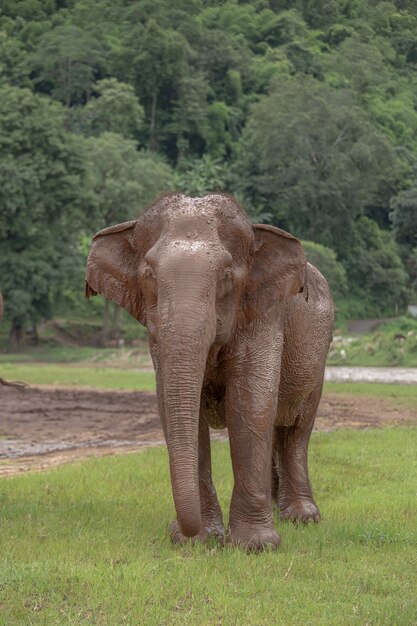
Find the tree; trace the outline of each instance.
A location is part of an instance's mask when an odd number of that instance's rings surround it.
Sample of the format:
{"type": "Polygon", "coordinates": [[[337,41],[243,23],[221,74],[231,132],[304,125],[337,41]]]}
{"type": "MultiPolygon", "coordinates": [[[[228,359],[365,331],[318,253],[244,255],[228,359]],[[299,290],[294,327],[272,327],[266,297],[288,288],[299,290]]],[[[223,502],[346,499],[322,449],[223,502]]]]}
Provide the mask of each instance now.
{"type": "Polygon", "coordinates": [[[85,222],[84,211],[88,214],[89,203],[86,168],[82,139],[69,134],[64,129],[64,111],[61,105],[26,89],[4,86],[0,90],[0,272],[8,317],[12,320],[11,341],[20,341],[24,324],[36,322],[51,316],[56,302],[75,270],[79,270],[82,260],[78,248],[79,234],[85,222]]]}
{"type": "Polygon", "coordinates": [[[408,296],[406,273],[396,244],[392,236],[388,231],[380,229],[374,221],[365,216],[361,216],[355,223],[355,227],[349,242],[349,251],[345,258],[344,263],[349,279],[349,300],[346,304],[346,312],[351,307],[351,315],[355,311],[364,317],[390,315],[397,314],[406,304],[408,296]]]}
{"type": "Polygon", "coordinates": [[[29,60],[29,56],[25,50],[23,44],[15,38],[8,36],[6,32],[0,32],[0,82],[7,82],[12,85],[22,87],[31,87],[31,82],[29,75],[30,71],[29,60]]]}
{"type": "Polygon", "coordinates": [[[208,110],[208,97],[211,90],[202,73],[193,73],[178,78],[175,101],[172,116],[172,121],[167,130],[175,136],[176,154],[171,155],[180,164],[182,160],[186,159],[193,153],[201,154],[204,150],[204,140],[207,135],[209,127],[208,110]]]}
{"type": "Polygon", "coordinates": [[[182,162],[181,167],[177,170],[176,183],[176,188],[185,193],[196,196],[201,196],[208,192],[224,190],[227,176],[224,163],[219,159],[212,159],[207,153],[200,159],[189,160],[182,162]]]}
{"type": "Polygon", "coordinates": [[[308,76],[278,78],[274,83],[270,94],[254,105],[251,116],[242,136],[234,169],[236,186],[249,197],[254,205],[262,204],[274,214],[274,220],[298,235],[332,247],[342,257],[349,245],[349,234],[352,230],[354,221],[372,201],[385,177],[392,174],[395,164],[394,153],[387,140],[374,129],[349,92],[336,90],[308,76]]]}
{"type": "Polygon", "coordinates": [[[346,271],[342,264],[337,260],[337,256],[333,249],[311,241],[302,241],[303,248],[309,261],[324,275],[329,284],[333,297],[336,301],[340,298],[347,295],[348,285],[346,271]]]}
{"type": "Polygon", "coordinates": [[[185,61],[190,51],[187,41],[180,33],[168,28],[162,28],[155,19],[150,19],[145,26],[138,24],[131,32],[121,56],[123,65],[128,64],[129,77],[135,86],[136,92],[145,105],[149,118],[149,148],[156,149],[158,142],[157,131],[158,109],[161,105],[160,100],[161,93],[164,91],[169,94],[175,91],[174,87],[184,72],[185,61]]]}
{"type": "Polygon", "coordinates": [[[390,69],[387,65],[387,60],[392,59],[392,50],[385,48],[385,56],[381,51],[374,43],[370,44],[362,41],[359,36],[352,36],[345,39],[334,53],[328,56],[325,63],[329,77],[334,85],[338,85],[341,89],[348,88],[362,96],[371,92],[380,86],[386,85],[389,75],[390,69]]]}
{"type": "Polygon", "coordinates": [[[171,188],[173,184],[173,177],[171,169],[166,163],[162,157],[151,152],[145,151],[138,152],[134,141],[126,139],[115,133],[106,132],[97,137],[90,137],[85,140],[95,201],[98,207],[98,216],[97,227],[102,228],[120,222],[135,218],[140,210],[160,192],[171,188]]]}
{"type": "Polygon", "coordinates": [[[87,32],[70,23],[66,23],[53,29],[42,36],[32,57],[32,63],[35,84],[40,91],[48,93],[68,106],[89,100],[93,84],[99,77],[104,64],[105,56],[103,43],[97,41],[87,32]]]}
{"type": "Polygon", "coordinates": [[[404,245],[409,249],[417,246],[417,183],[408,189],[403,191],[391,200],[391,206],[392,210],[390,215],[392,223],[394,235],[396,239],[399,243],[404,245]]]}
{"type": "Polygon", "coordinates": [[[132,86],[118,81],[114,78],[99,80],[93,87],[94,95],[84,107],[78,107],[73,114],[72,127],[80,129],[85,135],[99,135],[104,132],[111,132],[116,133],[128,139],[133,139],[137,138],[142,127],[144,116],[144,110],[135,94],[132,86]]]}

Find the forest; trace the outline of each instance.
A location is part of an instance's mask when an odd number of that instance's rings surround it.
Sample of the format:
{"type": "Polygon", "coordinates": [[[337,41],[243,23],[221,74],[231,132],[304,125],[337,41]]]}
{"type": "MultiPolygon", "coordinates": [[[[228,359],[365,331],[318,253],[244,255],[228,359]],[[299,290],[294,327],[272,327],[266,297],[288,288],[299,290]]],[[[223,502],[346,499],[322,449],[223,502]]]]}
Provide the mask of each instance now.
{"type": "Polygon", "coordinates": [[[86,304],[83,299],[84,269],[92,233],[106,226],[134,218],[160,191],[176,189],[195,196],[220,189],[232,193],[254,222],[267,222],[287,230],[302,239],[308,258],[322,270],[331,285],[339,318],[393,316],[417,301],[417,4],[411,0],[250,0],[0,0],[0,282],[12,342],[19,342],[25,329],[62,312],[80,314],[89,310],[101,315],[102,303],[86,304]]]}

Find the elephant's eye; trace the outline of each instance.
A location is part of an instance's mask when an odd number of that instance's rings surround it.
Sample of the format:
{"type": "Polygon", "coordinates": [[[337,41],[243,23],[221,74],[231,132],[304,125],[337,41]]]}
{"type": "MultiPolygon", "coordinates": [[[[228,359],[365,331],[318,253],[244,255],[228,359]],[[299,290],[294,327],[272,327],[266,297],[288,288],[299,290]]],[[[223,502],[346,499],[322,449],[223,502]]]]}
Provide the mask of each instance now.
{"type": "Polygon", "coordinates": [[[230,292],[233,286],[233,273],[232,269],[228,268],[223,271],[218,289],[218,296],[221,297],[225,296],[226,294],[230,292]]]}
{"type": "Polygon", "coordinates": [[[154,280],[156,277],[153,269],[148,265],[149,266],[146,266],[144,270],[144,274],[145,278],[152,280],[154,280]]]}
{"type": "Polygon", "coordinates": [[[142,278],[143,291],[146,298],[150,298],[152,300],[156,297],[157,293],[157,282],[155,273],[151,266],[147,264],[143,264],[141,272],[142,278]]]}
{"type": "Polygon", "coordinates": [[[142,276],[148,280],[152,281],[156,279],[155,273],[151,267],[150,265],[145,265],[143,269],[142,270],[142,276]]]}

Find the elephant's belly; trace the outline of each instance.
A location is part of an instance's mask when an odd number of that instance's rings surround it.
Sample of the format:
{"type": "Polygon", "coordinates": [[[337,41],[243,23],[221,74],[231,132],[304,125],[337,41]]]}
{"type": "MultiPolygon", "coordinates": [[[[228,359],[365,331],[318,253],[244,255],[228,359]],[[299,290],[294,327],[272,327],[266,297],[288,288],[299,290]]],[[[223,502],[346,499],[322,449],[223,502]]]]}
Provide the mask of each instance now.
{"type": "Polygon", "coordinates": [[[324,366],[324,355],[318,360],[299,359],[296,357],[292,359],[288,358],[290,353],[284,351],[278,396],[278,404],[275,424],[279,426],[292,426],[303,416],[305,405],[308,404],[311,395],[316,389],[322,385],[324,366]]]}
{"type": "Polygon", "coordinates": [[[224,394],[221,389],[212,387],[204,388],[202,395],[202,402],[205,414],[210,427],[214,429],[221,429],[226,428],[226,418],[225,409],[224,394]]]}

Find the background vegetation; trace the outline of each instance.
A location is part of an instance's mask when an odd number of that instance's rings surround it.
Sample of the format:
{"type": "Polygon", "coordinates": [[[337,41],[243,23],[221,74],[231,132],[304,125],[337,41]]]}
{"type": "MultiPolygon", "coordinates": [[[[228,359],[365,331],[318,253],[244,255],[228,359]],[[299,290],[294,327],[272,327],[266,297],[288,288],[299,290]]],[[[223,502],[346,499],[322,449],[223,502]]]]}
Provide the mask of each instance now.
{"type": "MultiPolygon", "coordinates": [[[[195,195],[220,188],[234,193],[255,221],[271,222],[307,240],[306,250],[329,277],[334,290],[339,317],[373,317],[401,312],[407,302],[417,301],[417,4],[407,0],[291,0],[135,0],[2,0],[0,12],[0,273],[12,341],[19,342],[24,330],[61,312],[82,312],[83,270],[91,234],[104,226],[135,217],[159,191],[175,188],[195,195]]],[[[119,316],[106,305],[103,336],[118,336],[119,316]]],[[[102,303],[88,309],[102,316],[102,303]]]]}

